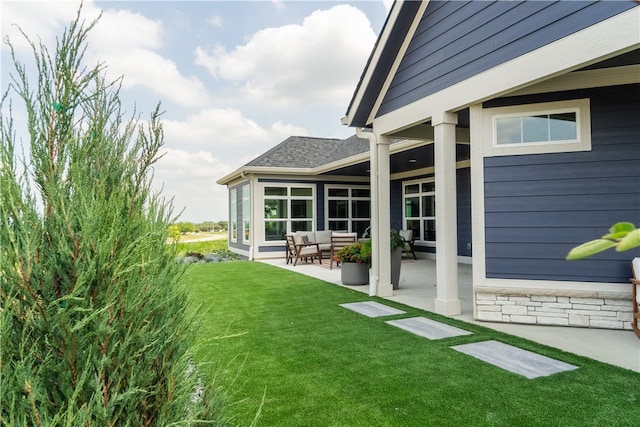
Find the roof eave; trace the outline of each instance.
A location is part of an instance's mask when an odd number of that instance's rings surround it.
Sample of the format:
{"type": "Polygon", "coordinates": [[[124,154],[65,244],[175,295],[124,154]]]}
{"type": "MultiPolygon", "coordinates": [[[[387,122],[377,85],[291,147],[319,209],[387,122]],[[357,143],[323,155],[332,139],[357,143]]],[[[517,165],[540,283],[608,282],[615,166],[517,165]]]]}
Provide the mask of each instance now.
{"type": "Polygon", "coordinates": [[[373,73],[376,69],[385,47],[388,41],[403,4],[405,0],[396,0],[393,4],[379,37],[366,64],[348,107],[346,115],[341,120],[342,124],[351,127],[355,126],[353,122],[356,114],[359,108],[365,93],[370,85],[373,73]]]}
{"type": "Polygon", "coordinates": [[[226,185],[240,178],[243,178],[250,174],[279,175],[315,175],[314,169],[310,168],[291,168],[277,167],[255,166],[244,166],[217,180],[216,183],[220,185],[226,185]]]}

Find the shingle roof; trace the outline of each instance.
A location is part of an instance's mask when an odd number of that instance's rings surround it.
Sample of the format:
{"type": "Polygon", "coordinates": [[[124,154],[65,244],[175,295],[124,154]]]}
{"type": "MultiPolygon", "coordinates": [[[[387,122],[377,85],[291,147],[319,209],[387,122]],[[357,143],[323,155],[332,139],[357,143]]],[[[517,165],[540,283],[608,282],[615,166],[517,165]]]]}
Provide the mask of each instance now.
{"type": "Polygon", "coordinates": [[[246,166],[301,168],[314,168],[369,151],[369,140],[356,137],[355,135],[346,139],[319,138],[313,137],[292,136],[245,165],[246,166]]]}

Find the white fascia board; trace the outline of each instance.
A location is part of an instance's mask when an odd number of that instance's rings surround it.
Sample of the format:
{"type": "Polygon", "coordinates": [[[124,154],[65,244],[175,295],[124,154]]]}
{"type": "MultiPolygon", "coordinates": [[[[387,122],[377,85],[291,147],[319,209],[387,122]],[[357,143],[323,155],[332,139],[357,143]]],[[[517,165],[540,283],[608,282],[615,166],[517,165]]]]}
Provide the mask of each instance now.
{"type": "Polygon", "coordinates": [[[271,167],[244,166],[215,182],[221,185],[226,185],[235,180],[249,174],[280,175],[313,175],[314,173],[312,169],[308,168],[293,168],[271,167]]]}
{"type": "Polygon", "coordinates": [[[367,124],[373,123],[379,109],[398,69],[401,62],[404,57],[407,50],[420,23],[430,1],[423,1],[420,6],[409,29],[400,49],[388,74],[382,87],[379,92],[371,111],[367,119],[367,124]]]}
{"type": "Polygon", "coordinates": [[[355,112],[358,108],[369,85],[374,71],[377,67],[383,51],[388,41],[389,36],[395,25],[404,0],[396,0],[396,3],[390,12],[387,22],[371,56],[371,59],[367,65],[360,83],[354,96],[353,102],[345,117],[342,118],[342,124],[351,126],[355,112]]]}
{"type": "Polygon", "coordinates": [[[392,134],[396,131],[424,122],[428,118],[443,111],[457,111],[472,104],[478,103],[507,94],[609,58],[640,48],[640,6],[634,8],[500,65],[377,118],[373,122],[375,132],[379,134],[392,134]]]}
{"type": "Polygon", "coordinates": [[[511,96],[515,96],[571,90],[599,87],[604,87],[640,83],[640,65],[630,65],[625,66],[572,72],[525,88],[508,94],[511,96]]]}

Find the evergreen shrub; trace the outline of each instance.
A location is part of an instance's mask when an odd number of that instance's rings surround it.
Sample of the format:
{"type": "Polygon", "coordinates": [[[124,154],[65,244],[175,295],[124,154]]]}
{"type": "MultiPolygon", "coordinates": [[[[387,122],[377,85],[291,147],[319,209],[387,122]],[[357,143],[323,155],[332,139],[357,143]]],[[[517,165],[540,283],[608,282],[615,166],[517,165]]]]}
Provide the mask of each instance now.
{"type": "Polygon", "coordinates": [[[0,424],[16,426],[80,425],[85,426],[150,426],[195,425],[204,422],[223,424],[219,402],[223,399],[200,376],[191,358],[193,319],[189,314],[187,295],[181,282],[185,266],[176,261],[176,250],[167,250],[168,228],[173,222],[171,204],[152,189],[152,166],[160,157],[163,138],[159,105],[146,123],[123,115],[119,95],[121,81],[106,82],[104,64],[88,67],[83,61],[87,35],[96,22],[85,24],[78,15],[57,41],[53,56],[44,45],[29,40],[35,57],[35,74],[20,62],[9,40],[15,68],[11,83],[2,99],[0,162],[0,424]],[[14,126],[11,95],[15,95],[25,106],[28,138],[21,149],[14,126]]]}

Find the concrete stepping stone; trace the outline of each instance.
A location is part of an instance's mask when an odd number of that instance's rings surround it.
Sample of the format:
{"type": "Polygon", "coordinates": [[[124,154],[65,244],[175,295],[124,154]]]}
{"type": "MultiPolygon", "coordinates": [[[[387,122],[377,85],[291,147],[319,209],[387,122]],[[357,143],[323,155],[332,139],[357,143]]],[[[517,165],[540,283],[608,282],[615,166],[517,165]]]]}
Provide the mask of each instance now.
{"type": "Polygon", "coordinates": [[[401,310],[378,303],[373,301],[367,301],[365,302],[351,303],[339,304],[343,307],[359,313],[369,317],[378,317],[387,316],[407,313],[401,310]]]}
{"type": "Polygon", "coordinates": [[[451,347],[453,349],[489,363],[514,373],[522,375],[530,379],[551,375],[556,373],[578,369],[578,367],[516,347],[496,341],[489,341],[467,344],[451,347]]]}
{"type": "Polygon", "coordinates": [[[433,340],[472,334],[471,332],[449,325],[436,321],[422,317],[414,317],[416,318],[411,318],[387,321],[387,323],[420,336],[433,340]]]}

